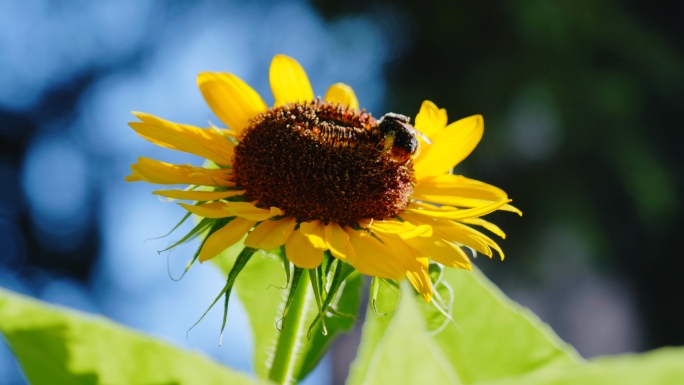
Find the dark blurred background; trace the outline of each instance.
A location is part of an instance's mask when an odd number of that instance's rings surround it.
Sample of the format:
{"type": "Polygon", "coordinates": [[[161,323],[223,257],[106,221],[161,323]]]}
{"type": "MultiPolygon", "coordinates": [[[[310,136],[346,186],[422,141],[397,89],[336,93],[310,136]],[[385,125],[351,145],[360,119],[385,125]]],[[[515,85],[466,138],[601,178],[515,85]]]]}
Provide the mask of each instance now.
{"type": "MultiPolygon", "coordinates": [[[[271,104],[267,75],[271,57],[277,52],[292,55],[306,68],[318,96],[331,84],[340,80],[353,86],[362,104],[378,117],[389,110],[414,116],[426,98],[447,109],[451,121],[480,112],[485,118],[485,135],[479,146],[456,172],[503,187],[526,214],[522,218],[502,212],[491,217],[509,236],[502,244],[508,258],[503,262],[477,258],[476,263],[511,297],[533,310],[586,357],[684,344],[683,260],[677,243],[684,232],[684,152],[684,132],[680,127],[684,90],[684,5],[677,3],[599,0],[569,1],[530,0],[501,2],[459,1],[296,1],[123,1],[113,2],[0,0],[0,286],[89,312],[99,313],[187,348],[196,349],[241,370],[250,371],[251,349],[246,321],[236,301],[228,337],[239,349],[216,348],[219,312],[185,338],[185,333],[223,284],[220,275],[208,266],[197,268],[179,284],[167,277],[167,257],[172,273],[180,271],[194,245],[164,255],[156,253],[176,238],[145,241],[165,234],[182,215],[182,210],[148,195],[153,187],[122,182],[130,164],[142,155],[173,162],[197,164],[199,159],[153,147],[125,127],[135,109],[187,124],[204,125],[213,119],[195,86],[195,74],[204,70],[233,72],[245,79],[271,104]]],[[[343,338],[309,383],[341,383],[359,333],[343,338]]],[[[0,377],[21,384],[18,370],[6,348],[0,346],[0,377]]]]}

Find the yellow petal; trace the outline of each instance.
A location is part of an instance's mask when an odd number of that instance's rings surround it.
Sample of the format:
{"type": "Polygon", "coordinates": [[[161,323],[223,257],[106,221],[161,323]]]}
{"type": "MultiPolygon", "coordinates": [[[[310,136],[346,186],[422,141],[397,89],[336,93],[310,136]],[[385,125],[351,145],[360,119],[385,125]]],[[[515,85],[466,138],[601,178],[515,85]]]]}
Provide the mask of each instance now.
{"type": "Polygon", "coordinates": [[[415,224],[426,222],[432,226],[434,236],[451,242],[455,242],[472,248],[486,256],[491,257],[493,254],[487,242],[471,232],[456,226],[454,222],[447,220],[435,220],[428,217],[408,213],[404,213],[400,216],[405,220],[415,224]]]}
{"type": "Polygon", "coordinates": [[[254,230],[250,232],[245,241],[245,246],[267,250],[271,250],[284,244],[293,231],[296,224],[296,219],[293,217],[287,217],[276,221],[266,220],[257,226],[254,230]]]}
{"type": "Polygon", "coordinates": [[[323,259],[323,249],[314,246],[308,237],[302,234],[300,230],[295,230],[290,236],[285,243],[286,255],[289,261],[299,268],[305,268],[312,269],[318,267],[321,263],[323,259]]]}
{"type": "Polygon", "coordinates": [[[374,237],[370,236],[367,232],[354,230],[350,227],[345,227],[344,230],[349,236],[349,241],[355,251],[356,259],[352,264],[356,270],[363,274],[390,279],[398,279],[404,276],[407,270],[406,266],[391,255],[390,249],[374,237]]]}
{"type": "Polygon", "coordinates": [[[227,210],[236,216],[256,221],[263,221],[276,216],[283,215],[283,211],[275,207],[270,207],[270,209],[257,208],[255,205],[249,202],[228,202],[224,204],[226,205],[226,210],[227,210]]]}
{"type": "Polygon", "coordinates": [[[173,199],[200,201],[210,201],[228,198],[245,194],[245,190],[212,191],[178,190],[156,190],[151,193],[173,199]]]}
{"type": "Polygon", "coordinates": [[[499,227],[492,223],[480,218],[467,218],[460,220],[460,222],[472,225],[482,226],[488,230],[504,239],[506,238],[506,235],[499,227]]]}
{"type": "Polygon", "coordinates": [[[355,251],[350,242],[349,241],[349,236],[339,224],[331,222],[325,227],[325,238],[327,247],[333,256],[346,262],[353,263],[356,259],[355,251]]]}
{"type": "Polygon", "coordinates": [[[435,196],[436,195],[453,196],[465,198],[495,201],[503,200],[508,198],[506,192],[501,189],[489,184],[485,183],[459,175],[445,174],[423,179],[417,183],[414,189],[414,194],[427,195],[435,196]]]}
{"type": "Polygon", "coordinates": [[[448,267],[459,268],[470,270],[472,270],[471,262],[463,250],[459,246],[438,237],[434,237],[432,238],[415,238],[406,240],[406,243],[419,252],[430,257],[434,261],[448,267]]]}
{"type": "Polygon", "coordinates": [[[406,271],[406,276],[409,281],[418,293],[423,297],[426,302],[430,302],[433,294],[432,285],[429,274],[427,269],[421,266],[417,268],[406,271]]]}
{"type": "Polygon", "coordinates": [[[362,219],[358,221],[358,225],[362,228],[365,229],[372,225],[373,221],[373,219],[371,218],[365,218],[367,219],[362,219]]]}
{"type": "MultiPolygon", "coordinates": [[[[413,193],[412,198],[425,202],[429,202],[444,205],[473,208],[482,207],[496,203],[496,201],[465,198],[454,196],[436,195],[417,194],[413,193]]],[[[522,216],[522,212],[515,207],[509,204],[505,204],[497,209],[498,210],[506,211],[516,213],[522,216]]]]}
{"type": "Polygon", "coordinates": [[[183,203],[177,203],[188,211],[199,216],[207,218],[221,218],[232,217],[236,215],[226,209],[226,202],[213,202],[208,204],[200,205],[191,205],[183,203]]]}
{"type": "Polygon", "coordinates": [[[397,263],[403,266],[408,270],[415,269],[422,265],[427,268],[429,262],[427,255],[416,252],[416,250],[410,247],[408,243],[404,240],[399,238],[392,238],[380,233],[376,233],[375,235],[387,248],[395,263],[397,263]]]}
{"type": "Polygon", "coordinates": [[[301,223],[299,230],[303,236],[307,237],[312,245],[320,250],[327,250],[328,246],[325,239],[325,227],[318,219],[313,221],[301,223]]]}
{"type": "Polygon", "coordinates": [[[484,126],[482,115],[475,115],[455,122],[431,136],[432,145],[425,144],[422,148],[420,156],[415,160],[414,167],[415,175],[418,180],[428,177],[447,173],[460,162],[468,156],[478,144],[483,134],[484,126]]]}
{"type": "MultiPolygon", "coordinates": [[[[497,251],[499,253],[501,260],[504,260],[505,256],[502,250],[497,243],[487,236],[480,232],[470,227],[457,222],[452,222],[452,226],[458,229],[462,232],[470,236],[486,243],[490,247],[497,251]]],[[[471,246],[466,244],[464,245],[471,246]]]]}
{"type": "Polygon", "coordinates": [[[238,134],[245,128],[249,120],[253,118],[268,108],[258,93],[238,77],[232,74],[226,73],[219,73],[203,72],[198,75],[197,83],[206,102],[219,119],[238,134]]]}
{"type": "Polygon", "coordinates": [[[440,109],[432,102],[427,100],[422,103],[420,110],[415,119],[415,128],[429,138],[441,130],[446,126],[448,121],[447,114],[445,109],[440,109]]]}
{"type": "Polygon", "coordinates": [[[523,215],[522,211],[511,205],[507,204],[499,208],[499,210],[512,212],[516,213],[520,216],[524,216],[523,215]]]}
{"type": "Polygon", "coordinates": [[[160,184],[181,184],[228,187],[234,186],[236,184],[230,181],[233,172],[228,169],[208,169],[187,165],[175,165],[143,157],[138,157],[138,163],[131,165],[131,169],[136,177],[149,183],[160,184]]]}
{"type": "Polygon", "coordinates": [[[269,75],[271,87],[275,101],[275,106],[281,106],[290,103],[310,101],[314,100],[314,94],[308,78],[304,70],[296,60],[286,55],[276,55],[273,59],[270,68],[269,75]]]}
{"type": "Polygon", "coordinates": [[[409,213],[403,213],[402,218],[413,223],[423,223],[427,222],[433,225],[433,232],[435,236],[450,241],[459,243],[472,248],[481,253],[491,258],[493,254],[490,248],[492,248],[498,252],[502,260],[505,257],[500,247],[490,238],[478,231],[466,225],[456,222],[448,220],[436,220],[426,217],[409,213]]]}
{"type": "Polygon", "coordinates": [[[432,236],[432,230],[431,226],[423,224],[416,226],[408,222],[403,222],[391,220],[384,221],[373,221],[369,228],[374,232],[379,232],[386,236],[393,238],[408,239],[416,237],[428,237],[432,236]]]}
{"type": "Polygon", "coordinates": [[[199,257],[199,261],[203,262],[215,257],[229,247],[241,240],[244,236],[256,223],[256,221],[240,218],[236,218],[220,229],[216,231],[207,238],[202,247],[199,257]]]}
{"type": "Polygon", "coordinates": [[[432,296],[432,284],[428,272],[429,260],[426,254],[419,252],[411,247],[403,240],[394,238],[390,238],[379,234],[377,235],[384,244],[388,250],[393,259],[392,263],[396,265],[404,267],[406,276],[417,291],[422,295],[425,300],[429,302],[432,296]]]}
{"type": "Polygon", "coordinates": [[[220,133],[210,129],[203,129],[188,125],[177,124],[148,114],[137,112],[132,113],[143,122],[132,122],[128,125],[133,128],[137,133],[146,139],[162,147],[173,149],[194,154],[213,161],[218,164],[224,166],[228,166],[232,164],[232,157],[234,144],[220,133]]]}
{"type": "Polygon", "coordinates": [[[468,209],[460,209],[452,207],[443,206],[435,210],[428,210],[422,209],[423,204],[413,202],[407,207],[405,211],[411,213],[436,218],[441,218],[454,220],[472,217],[478,217],[493,212],[511,200],[504,200],[499,202],[495,202],[490,204],[468,209]]]}
{"type": "Polygon", "coordinates": [[[330,86],[326,93],[324,100],[331,103],[335,104],[336,103],[348,108],[353,109],[359,109],[359,103],[357,98],[353,90],[350,86],[343,83],[337,83],[330,86]]]}

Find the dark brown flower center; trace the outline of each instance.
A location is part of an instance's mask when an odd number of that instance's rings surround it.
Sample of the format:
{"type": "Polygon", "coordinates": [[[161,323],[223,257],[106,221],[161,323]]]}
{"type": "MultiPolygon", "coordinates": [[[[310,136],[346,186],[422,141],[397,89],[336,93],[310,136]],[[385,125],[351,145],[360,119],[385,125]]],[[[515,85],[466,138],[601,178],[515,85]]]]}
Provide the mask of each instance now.
{"type": "Polygon", "coordinates": [[[332,221],[343,225],[355,225],[359,220],[368,218],[381,219],[397,216],[407,205],[415,183],[411,161],[407,157],[399,160],[385,146],[386,136],[379,130],[377,121],[365,111],[350,109],[318,100],[312,102],[292,104],[271,109],[255,118],[241,136],[235,150],[233,166],[237,183],[246,189],[246,195],[266,206],[276,206],[300,221],[320,220],[326,223],[332,221]]]}

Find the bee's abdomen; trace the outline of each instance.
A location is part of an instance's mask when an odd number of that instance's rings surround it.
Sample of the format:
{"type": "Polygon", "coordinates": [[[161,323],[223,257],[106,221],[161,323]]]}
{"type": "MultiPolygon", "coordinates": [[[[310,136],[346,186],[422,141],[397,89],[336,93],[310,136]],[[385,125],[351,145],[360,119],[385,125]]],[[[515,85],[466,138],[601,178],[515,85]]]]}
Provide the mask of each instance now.
{"type": "Polygon", "coordinates": [[[350,146],[369,145],[374,146],[378,144],[380,138],[377,134],[377,121],[369,114],[364,111],[348,109],[342,106],[325,102],[315,101],[311,105],[316,111],[316,120],[308,123],[306,128],[311,130],[311,134],[318,139],[329,144],[335,145],[350,146]]]}
{"type": "Polygon", "coordinates": [[[311,132],[318,137],[318,139],[333,145],[338,145],[355,146],[361,144],[366,144],[370,143],[368,132],[362,129],[351,127],[340,126],[336,124],[327,122],[323,122],[311,132]]]}

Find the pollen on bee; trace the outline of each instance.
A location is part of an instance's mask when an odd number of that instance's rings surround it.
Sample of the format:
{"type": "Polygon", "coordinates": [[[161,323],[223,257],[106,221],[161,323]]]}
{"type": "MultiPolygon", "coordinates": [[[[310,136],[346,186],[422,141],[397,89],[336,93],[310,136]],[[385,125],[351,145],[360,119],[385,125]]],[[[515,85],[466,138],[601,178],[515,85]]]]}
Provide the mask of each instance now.
{"type": "Polygon", "coordinates": [[[317,100],[312,102],[291,104],[273,108],[255,118],[244,131],[234,153],[233,166],[237,183],[245,189],[247,197],[257,200],[265,206],[276,206],[301,221],[320,220],[326,223],[331,221],[344,225],[356,225],[359,220],[378,219],[393,217],[401,213],[408,203],[415,183],[412,162],[397,163],[386,150],[386,138],[377,128],[378,122],[367,112],[317,100]]]}

